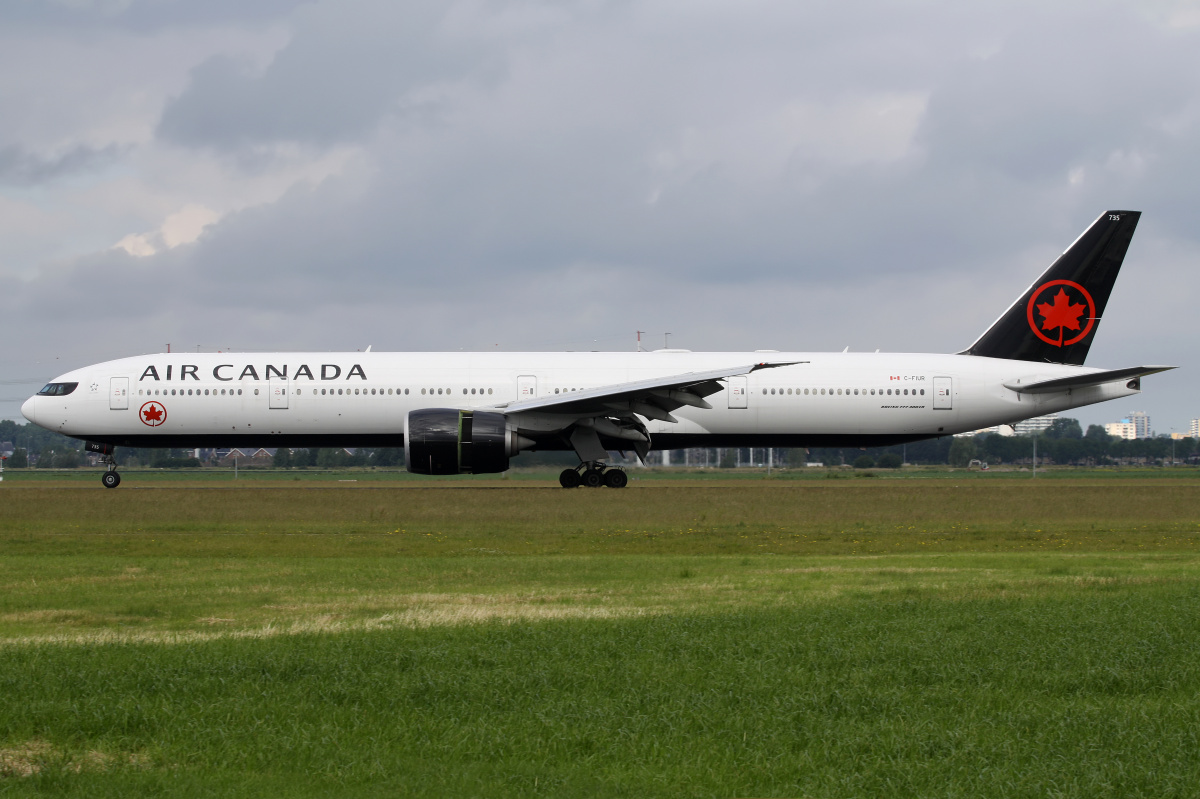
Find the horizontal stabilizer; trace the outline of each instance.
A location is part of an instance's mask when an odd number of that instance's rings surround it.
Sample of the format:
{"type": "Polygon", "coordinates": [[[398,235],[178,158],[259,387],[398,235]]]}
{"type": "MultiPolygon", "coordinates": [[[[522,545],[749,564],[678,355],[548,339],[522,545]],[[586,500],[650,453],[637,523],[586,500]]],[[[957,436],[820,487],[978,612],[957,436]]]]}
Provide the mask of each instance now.
{"type": "Polygon", "coordinates": [[[1138,378],[1176,368],[1172,366],[1141,366],[1103,371],[1092,371],[1058,379],[1039,380],[1035,377],[1033,382],[1027,382],[1023,379],[1012,380],[1004,383],[1005,387],[1017,392],[1034,394],[1059,392],[1113,382],[1138,378]]]}

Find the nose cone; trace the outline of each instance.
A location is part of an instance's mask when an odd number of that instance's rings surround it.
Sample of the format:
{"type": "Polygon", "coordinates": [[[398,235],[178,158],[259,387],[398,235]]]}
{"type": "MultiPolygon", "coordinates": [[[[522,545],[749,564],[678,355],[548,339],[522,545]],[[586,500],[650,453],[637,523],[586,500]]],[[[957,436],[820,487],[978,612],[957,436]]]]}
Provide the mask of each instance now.
{"type": "Polygon", "coordinates": [[[38,398],[35,396],[26,400],[21,407],[22,415],[29,421],[34,424],[39,424],[35,409],[38,404],[38,398]]]}

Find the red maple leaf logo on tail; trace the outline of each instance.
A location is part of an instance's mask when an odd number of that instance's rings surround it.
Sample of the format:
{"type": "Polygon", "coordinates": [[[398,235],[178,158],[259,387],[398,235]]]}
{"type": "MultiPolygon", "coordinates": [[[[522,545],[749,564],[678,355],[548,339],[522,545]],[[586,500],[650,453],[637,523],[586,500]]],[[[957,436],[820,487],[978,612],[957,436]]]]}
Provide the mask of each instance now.
{"type": "Polygon", "coordinates": [[[1048,330],[1059,329],[1059,341],[1060,347],[1066,330],[1080,330],[1080,318],[1087,309],[1085,305],[1073,303],[1064,289],[1060,288],[1052,303],[1037,303],[1038,313],[1043,317],[1042,330],[1048,330]]]}
{"type": "Polygon", "coordinates": [[[153,405],[143,411],[143,413],[147,421],[160,421],[162,417],[162,411],[156,406],[153,405]]]}

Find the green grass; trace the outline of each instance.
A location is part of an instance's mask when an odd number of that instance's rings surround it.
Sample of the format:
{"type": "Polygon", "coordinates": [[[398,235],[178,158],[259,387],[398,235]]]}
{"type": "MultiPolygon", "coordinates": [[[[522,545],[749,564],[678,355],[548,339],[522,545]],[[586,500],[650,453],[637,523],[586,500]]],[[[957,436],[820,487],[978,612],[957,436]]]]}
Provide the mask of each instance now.
{"type": "MultiPolygon", "coordinates": [[[[1137,480],[1200,481],[1200,468],[1193,466],[1160,467],[1150,466],[1073,467],[1039,466],[1035,477],[1028,466],[1002,465],[985,471],[944,466],[906,466],[901,469],[857,469],[832,465],[818,468],[776,468],[769,473],[763,467],[727,468],[674,467],[628,468],[631,483],[712,484],[742,484],[750,482],[803,482],[837,480],[947,480],[992,482],[1042,480],[1124,481],[1137,480]]],[[[181,485],[243,487],[248,484],[278,486],[315,483],[422,484],[441,487],[466,485],[500,487],[529,483],[556,486],[561,467],[515,467],[501,474],[434,476],[412,474],[401,468],[351,468],[331,470],[311,468],[287,469],[248,467],[235,471],[230,467],[159,469],[144,467],[120,469],[126,488],[181,485]]],[[[75,469],[8,469],[3,474],[7,485],[49,484],[98,486],[102,467],[87,467],[75,469]]]]}
{"type": "Polygon", "coordinates": [[[98,487],[6,487],[0,539],[9,554],[139,554],[242,555],[275,554],[388,556],[499,554],[880,554],[914,552],[1055,550],[1100,551],[1195,548],[1200,541],[1200,482],[1167,481],[982,483],[934,480],[926,481],[830,481],[814,484],[759,483],[695,485],[663,483],[622,490],[565,490],[534,485],[501,489],[471,486],[255,487],[223,490],[209,486],[107,491],[98,487]]]}
{"type": "Polygon", "coordinates": [[[1143,586],[1115,584],[1039,597],[948,598],[915,591],[904,597],[851,597],[824,605],[621,619],[475,625],[177,644],[89,647],[31,646],[0,649],[0,721],[10,753],[31,775],[5,780],[11,791],[95,796],[218,793],[223,795],[750,796],[1192,796],[1200,779],[1200,708],[1194,691],[1200,679],[1200,593],[1191,581],[1143,586]]]}
{"type": "Polygon", "coordinates": [[[620,492],[474,486],[161,487],[110,492],[88,486],[3,484],[0,495],[0,794],[86,796],[170,795],[289,796],[1193,796],[1200,781],[1200,557],[1196,511],[1199,486],[1174,480],[961,483],[941,480],[653,484],[620,492]]]}

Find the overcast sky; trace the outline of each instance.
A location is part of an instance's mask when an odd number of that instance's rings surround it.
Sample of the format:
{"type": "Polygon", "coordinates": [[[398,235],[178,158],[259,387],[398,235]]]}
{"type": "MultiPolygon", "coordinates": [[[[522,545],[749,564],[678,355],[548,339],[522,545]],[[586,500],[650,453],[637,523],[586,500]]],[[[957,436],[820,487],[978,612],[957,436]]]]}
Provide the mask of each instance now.
{"type": "Polygon", "coordinates": [[[968,346],[1087,225],[1108,208],[1145,212],[1087,362],[1100,367],[1175,363],[1181,370],[1145,379],[1143,396],[1074,412],[1086,425],[1146,409],[1160,433],[1200,416],[1195,300],[1200,283],[1200,3],[890,2],[515,2],[8,0],[0,11],[0,418],[20,419],[19,402],[56,374],[93,362],[166,349],[243,350],[634,349],[636,329],[653,345],[703,349],[956,351],[968,346]]]}

